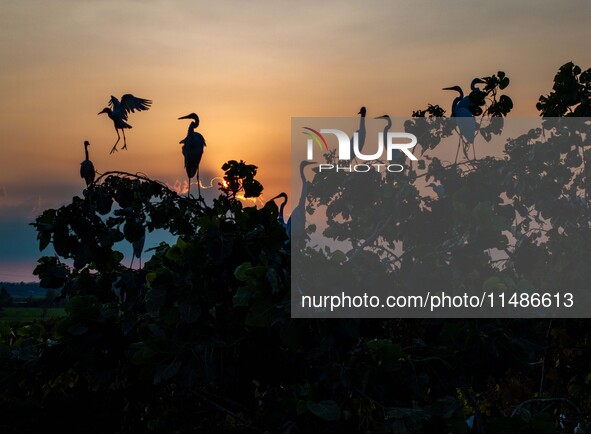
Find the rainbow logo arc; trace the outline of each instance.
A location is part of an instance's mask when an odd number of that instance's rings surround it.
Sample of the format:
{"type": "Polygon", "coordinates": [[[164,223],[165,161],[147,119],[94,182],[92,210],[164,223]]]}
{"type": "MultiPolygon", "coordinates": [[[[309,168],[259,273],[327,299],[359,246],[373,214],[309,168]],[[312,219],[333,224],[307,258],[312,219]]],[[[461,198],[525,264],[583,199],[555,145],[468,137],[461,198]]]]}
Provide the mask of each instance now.
{"type": "Polygon", "coordinates": [[[322,152],[323,146],[326,151],[328,151],[328,145],[324,137],[317,131],[311,128],[307,127],[303,127],[304,129],[309,131],[305,131],[302,133],[308,136],[316,143],[317,143],[322,152]]]}

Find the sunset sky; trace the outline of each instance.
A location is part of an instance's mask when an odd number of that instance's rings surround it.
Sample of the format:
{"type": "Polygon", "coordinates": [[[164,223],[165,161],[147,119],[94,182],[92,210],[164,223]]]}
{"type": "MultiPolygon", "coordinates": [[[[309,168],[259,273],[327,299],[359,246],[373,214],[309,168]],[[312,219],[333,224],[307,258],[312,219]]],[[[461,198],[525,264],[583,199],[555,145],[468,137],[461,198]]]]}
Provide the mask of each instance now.
{"type": "Polygon", "coordinates": [[[591,67],[591,4],[586,0],[550,1],[409,0],[405,1],[259,1],[239,2],[161,1],[0,1],[0,147],[0,281],[34,280],[30,274],[39,255],[34,230],[28,225],[42,209],[62,205],[83,192],[78,166],[84,157],[83,140],[91,141],[90,154],[97,171],[120,170],[145,173],[172,186],[186,179],[179,142],[184,136],[189,123],[176,118],[196,111],[202,120],[199,129],[208,142],[201,165],[203,184],[222,174],[220,166],[231,158],[257,165],[266,199],[289,189],[290,117],[355,116],[363,104],[371,115],[411,116],[411,111],[435,102],[449,110],[453,96],[441,88],[458,84],[467,89],[472,78],[505,71],[512,81],[507,91],[516,105],[511,116],[536,116],[535,104],[539,96],[550,91],[554,74],[561,65],[570,60],[585,68],[591,67]],[[151,110],[129,116],[133,129],[127,131],[128,150],[108,155],[117,135],[107,115],[96,116],[112,95],[119,97],[126,92],[154,101],[151,110]]]}

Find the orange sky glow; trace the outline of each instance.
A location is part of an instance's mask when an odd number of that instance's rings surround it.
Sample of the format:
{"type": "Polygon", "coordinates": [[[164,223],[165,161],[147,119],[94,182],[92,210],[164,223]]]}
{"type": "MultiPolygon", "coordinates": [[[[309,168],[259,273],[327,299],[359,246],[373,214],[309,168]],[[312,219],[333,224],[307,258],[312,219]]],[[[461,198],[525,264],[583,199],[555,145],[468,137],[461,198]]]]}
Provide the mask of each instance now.
{"type": "Polygon", "coordinates": [[[6,240],[14,225],[26,225],[42,209],[65,203],[84,189],[78,167],[84,156],[83,140],[90,140],[90,156],[98,172],[113,170],[140,172],[173,186],[185,180],[180,141],[184,137],[189,123],[176,118],[195,111],[202,121],[199,130],[208,142],[200,168],[204,185],[222,174],[221,165],[231,158],[258,165],[265,200],[290,189],[290,126],[292,117],[333,116],[355,116],[362,104],[368,108],[368,116],[410,116],[412,110],[434,103],[449,109],[453,96],[441,88],[458,84],[467,89],[472,78],[505,71],[512,81],[507,91],[516,104],[511,116],[535,116],[537,97],[550,91],[553,77],[559,66],[571,60],[585,68],[591,67],[590,3],[583,0],[560,2],[543,0],[512,1],[436,0],[291,2],[256,0],[248,2],[130,1],[20,1],[0,2],[0,133],[0,280],[31,280],[23,263],[39,256],[35,246],[23,248],[17,238],[6,240]],[[154,101],[151,110],[129,115],[133,129],[126,132],[129,150],[108,154],[117,136],[107,115],[96,116],[112,95],[119,97],[126,92],[154,101]]]}

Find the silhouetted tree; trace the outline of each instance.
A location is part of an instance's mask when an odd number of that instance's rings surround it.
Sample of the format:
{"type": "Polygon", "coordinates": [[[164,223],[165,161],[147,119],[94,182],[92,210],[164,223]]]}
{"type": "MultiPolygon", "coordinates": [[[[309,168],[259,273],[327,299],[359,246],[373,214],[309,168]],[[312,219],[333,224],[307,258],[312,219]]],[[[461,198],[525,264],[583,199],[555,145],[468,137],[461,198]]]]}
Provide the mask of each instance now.
{"type": "MultiPolygon", "coordinates": [[[[36,272],[44,288],[54,288],[66,301],[64,318],[0,328],[0,408],[3,424],[18,432],[39,432],[59,426],[62,431],[108,432],[299,433],[529,433],[588,432],[591,398],[589,371],[591,329],[588,320],[455,319],[451,320],[293,320],[290,315],[290,284],[291,258],[285,229],[278,221],[278,208],[272,200],[263,207],[245,206],[238,197],[259,197],[263,186],[255,179],[257,168],[242,161],[228,161],[220,195],[209,205],[179,195],[164,185],[140,175],[106,173],[68,205],[44,211],[34,223],[42,251],[51,244],[56,255],[40,257],[36,272]],[[142,269],[126,268],[117,244],[157,230],[169,231],[177,241],[156,246],[142,269]]],[[[325,235],[336,238],[351,233],[345,225],[362,227],[379,208],[374,201],[383,202],[399,224],[382,228],[385,240],[405,239],[402,280],[427,285],[444,282],[501,288],[517,276],[524,284],[558,284],[550,279],[562,275],[561,286],[588,283],[589,242],[588,196],[581,195],[581,186],[587,186],[589,146],[571,136],[543,143],[541,130],[507,143],[504,159],[473,159],[468,170],[433,159],[402,174],[386,195],[373,191],[364,195],[311,188],[307,209],[324,206],[335,215],[350,212],[350,218],[335,218],[325,235]],[[503,233],[517,212],[524,241],[514,246],[506,268],[497,268],[483,250],[503,245],[503,233]],[[548,234],[549,243],[533,235],[531,223],[539,213],[560,229],[548,234]],[[414,184],[420,175],[446,189],[435,198],[424,196],[414,184]],[[499,202],[502,193],[514,199],[510,204],[499,202]],[[551,274],[562,266],[566,274],[551,274]],[[354,214],[349,207],[367,211],[354,214]]],[[[559,105],[559,115],[586,104],[588,72],[570,65],[559,72],[551,100],[559,105]]],[[[450,131],[434,117],[443,111],[433,104],[406,125],[410,130],[420,123],[432,126],[423,151],[433,150],[450,131]]],[[[509,79],[500,73],[486,79],[487,102],[482,112],[501,116],[510,110],[510,99],[496,96],[509,79]]],[[[330,274],[345,256],[309,248],[304,253],[330,274]]],[[[353,239],[358,258],[377,266],[376,253],[360,239],[353,239]]],[[[310,185],[321,185],[322,177],[317,173],[310,185]]]]}

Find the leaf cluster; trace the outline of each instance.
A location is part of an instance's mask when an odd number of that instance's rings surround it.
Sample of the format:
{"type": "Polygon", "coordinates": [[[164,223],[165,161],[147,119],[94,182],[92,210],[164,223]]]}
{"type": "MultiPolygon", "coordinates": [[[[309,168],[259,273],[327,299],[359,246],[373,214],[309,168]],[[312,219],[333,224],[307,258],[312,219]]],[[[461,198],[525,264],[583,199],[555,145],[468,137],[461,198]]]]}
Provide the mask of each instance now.
{"type": "MultiPolygon", "coordinates": [[[[291,258],[289,242],[273,201],[261,207],[244,206],[239,197],[258,197],[263,189],[255,178],[257,167],[233,160],[225,164],[221,194],[209,205],[181,196],[160,183],[139,175],[107,172],[67,205],[43,212],[34,222],[41,250],[48,251],[35,268],[43,286],[57,289],[66,301],[65,317],[41,322],[0,325],[0,404],[4,425],[14,432],[40,432],[50,427],[88,432],[321,433],[531,433],[572,432],[587,429],[591,405],[589,328],[586,320],[359,320],[355,319],[299,320],[290,318],[291,258]],[[151,247],[152,255],[141,268],[128,268],[120,246],[134,243],[156,231],[166,231],[176,241],[151,247]]],[[[426,164],[399,174],[369,174],[363,179],[319,172],[309,184],[308,211],[326,210],[328,218],[322,236],[351,243],[351,252],[307,248],[303,259],[322,266],[333,285],[348,285],[338,267],[361,267],[390,274],[397,290],[449,286],[484,288],[489,291],[589,284],[589,146],[583,134],[554,121],[507,142],[503,159],[483,158],[460,166],[425,157],[426,164]],[[427,194],[421,183],[438,187],[439,194],[427,194]],[[493,259],[493,250],[506,253],[502,260],[493,259]]],[[[550,101],[561,101],[560,115],[585,104],[585,74],[565,65],[573,87],[560,71],[550,101]]],[[[511,101],[497,94],[508,86],[508,78],[501,72],[485,79],[485,105],[475,105],[494,118],[507,115],[511,101]]],[[[408,128],[428,126],[426,157],[451,131],[436,118],[444,113],[439,106],[429,106],[408,128]]]]}

